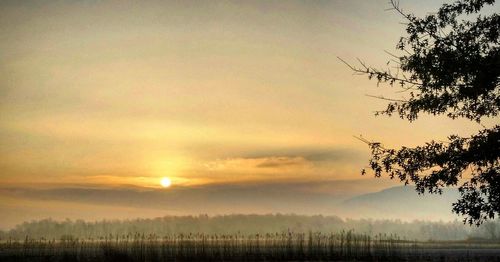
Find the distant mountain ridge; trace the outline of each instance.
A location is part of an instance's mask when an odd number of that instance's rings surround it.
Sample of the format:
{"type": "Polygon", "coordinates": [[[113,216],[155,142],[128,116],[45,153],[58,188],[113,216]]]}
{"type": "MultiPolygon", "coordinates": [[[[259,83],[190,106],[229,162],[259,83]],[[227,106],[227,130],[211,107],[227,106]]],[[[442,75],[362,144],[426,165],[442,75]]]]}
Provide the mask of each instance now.
{"type": "Polygon", "coordinates": [[[445,188],[442,194],[431,194],[427,193],[419,195],[415,190],[415,186],[398,186],[371,193],[363,194],[346,200],[341,203],[339,208],[344,211],[355,216],[370,217],[375,218],[379,217],[388,218],[417,219],[445,220],[458,218],[451,211],[452,205],[459,197],[459,191],[455,188],[445,188]]]}
{"type": "Polygon", "coordinates": [[[0,209],[3,213],[0,217],[0,228],[8,228],[25,221],[50,217],[63,220],[67,218],[92,220],[101,218],[116,219],[172,215],[207,214],[211,215],[228,214],[270,214],[274,213],[310,215],[331,215],[347,218],[399,219],[408,221],[416,219],[423,220],[454,220],[460,218],[451,212],[452,204],[458,197],[458,191],[454,189],[445,189],[443,195],[418,195],[412,186],[403,187],[399,186],[387,188],[380,185],[377,187],[386,189],[371,193],[368,186],[374,181],[337,181],[329,183],[246,184],[234,185],[211,185],[196,187],[172,187],[167,190],[163,189],[128,187],[59,187],[47,188],[25,187],[0,187],[0,209]],[[67,208],[50,209],[44,206],[48,203],[56,203],[67,208]],[[14,206],[6,204],[12,201],[23,201],[24,205],[14,206]]]}

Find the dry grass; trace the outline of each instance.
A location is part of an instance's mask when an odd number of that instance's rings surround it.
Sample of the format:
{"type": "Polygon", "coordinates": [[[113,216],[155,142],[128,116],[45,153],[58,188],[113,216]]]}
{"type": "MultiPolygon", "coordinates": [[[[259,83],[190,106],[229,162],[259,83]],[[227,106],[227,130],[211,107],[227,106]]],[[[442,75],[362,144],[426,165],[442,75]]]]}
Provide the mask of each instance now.
{"type": "Polygon", "coordinates": [[[243,235],[237,234],[231,235],[183,234],[164,236],[138,234],[130,235],[110,235],[94,239],[80,239],[67,236],[57,239],[33,239],[27,238],[21,241],[7,240],[0,243],[0,261],[7,261],[500,261],[500,246],[496,244],[471,246],[470,243],[439,243],[406,241],[391,235],[378,235],[374,237],[362,234],[357,234],[352,231],[344,231],[336,234],[308,233],[309,234],[291,232],[259,235],[243,235]]]}

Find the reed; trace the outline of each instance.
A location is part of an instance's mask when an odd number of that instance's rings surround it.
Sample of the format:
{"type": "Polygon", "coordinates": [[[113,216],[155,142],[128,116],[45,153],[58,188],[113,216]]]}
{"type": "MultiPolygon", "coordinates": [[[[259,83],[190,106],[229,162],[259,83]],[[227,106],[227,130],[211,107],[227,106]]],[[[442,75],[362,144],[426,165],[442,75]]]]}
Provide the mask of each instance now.
{"type": "MultiPolygon", "coordinates": [[[[316,232],[303,233],[285,232],[247,235],[239,234],[177,234],[161,236],[154,234],[147,235],[140,233],[121,235],[107,235],[96,238],[81,239],[67,235],[57,239],[33,239],[28,236],[22,240],[7,239],[0,243],[0,261],[7,261],[145,261],[281,261],[406,261],[411,260],[442,261],[442,254],[434,252],[432,256],[428,254],[429,243],[403,240],[394,235],[387,235],[381,234],[373,236],[357,233],[351,230],[327,234],[316,232]]],[[[500,249],[498,253],[490,256],[473,256],[467,257],[455,256],[464,261],[499,261],[500,249]]]]}

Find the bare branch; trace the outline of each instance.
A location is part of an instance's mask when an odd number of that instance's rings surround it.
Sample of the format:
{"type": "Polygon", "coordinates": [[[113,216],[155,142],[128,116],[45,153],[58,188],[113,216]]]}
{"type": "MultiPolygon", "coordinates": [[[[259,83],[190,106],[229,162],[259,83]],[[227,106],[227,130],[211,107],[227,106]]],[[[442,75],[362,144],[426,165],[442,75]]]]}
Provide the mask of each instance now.
{"type": "Polygon", "coordinates": [[[365,96],[379,99],[393,102],[400,102],[404,103],[408,102],[407,100],[395,99],[391,98],[387,98],[383,96],[379,96],[373,95],[365,94],[365,96]]]}

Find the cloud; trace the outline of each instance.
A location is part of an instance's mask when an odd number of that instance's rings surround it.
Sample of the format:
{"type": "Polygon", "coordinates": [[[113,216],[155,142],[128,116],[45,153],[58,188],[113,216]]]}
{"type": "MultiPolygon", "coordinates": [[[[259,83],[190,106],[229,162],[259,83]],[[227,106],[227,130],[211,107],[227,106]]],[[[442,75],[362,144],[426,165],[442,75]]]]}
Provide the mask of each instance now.
{"type": "Polygon", "coordinates": [[[200,159],[197,165],[192,167],[188,172],[184,173],[184,177],[197,178],[203,178],[204,181],[217,183],[251,181],[263,181],[268,180],[271,176],[273,180],[288,181],[307,181],[314,180],[318,181],[336,179],[350,179],[354,176],[360,178],[358,170],[364,165],[368,156],[364,157],[361,152],[353,149],[318,147],[296,147],[294,148],[273,148],[265,150],[258,150],[250,148],[229,152],[224,156],[214,159],[200,159]]]}
{"type": "Polygon", "coordinates": [[[336,148],[325,148],[320,147],[316,148],[294,148],[272,149],[262,151],[258,151],[247,150],[251,152],[242,153],[238,156],[232,156],[209,161],[204,165],[212,170],[237,168],[273,168],[277,169],[282,168],[290,168],[311,167],[316,164],[327,163],[354,162],[357,160],[364,159],[361,152],[352,149],[336,148]]]}
{"type": "MultiPolygon", "coordinates": [[[[302,157],[294,156],[267,156],[265,157],[239,157],[231,158],[219,159],[212,161],[207,162],[205,165],[208,169],[213,170],[219,170],[243,172],[252,172],[256,169],[261,169],[286,171],[286,169],[292,169],[296,171],[302,169],[310,167],[311,163],[302,157]]],[[[256,172],[263,172],[260,170],[256,172]]]]}
{"type": "Polygon", "coordinates": [[[246,183],[212,184],[200,186],[174,186],[166,190],[162,189],[123,186],[119,187],[111,187],[107,185],[94,185],[90,186],[80,185],[55,185],[48,188],[19,186],[0,187],[0,195],[21,199],[30,199],[40,201],[60,201],[78,203],[86,203],[98,205],[108,205],[130,207],[145,207],[163,210],[198,214],[196,213],[270,212],[319,213],[350,196],[387,187],[386,181],[378,179],[368,180],[322,181],[298,182],[262,182],[246,183]]]}
{"type": "MultiPolygon", "coordinates": [[[[428,216],[431,212],[426,211],[433,210],[437,217],[442,214],[426,206],[436,207],[436,199],[441,199],[441,196],[423,197],[419,196],[410,188],[403,188],[405,194],[397,194],[381,199],[371,197],[382,193],[366,194],[399,185],[393,181],[371,178],[362,180],[349,180],[296,182],[236,183],[183,187],[175,186],[166,190],[136,187],[109,187],[105,185],[95,185],[91,186],[77,185],[55,186],[48,188],[18,186],[0,187],[0,203],[0,209],[8,212],[9,224],[19,223],[33,215],[46,217],[58,214],[64,214],[73,219],[82,218],[82,212],[78,212],[78,208],[85,208],[87,214],[97,219],[114,217],[114,212],[119,210],[122,218],[131,218],[142,217],[146,214],[164,215],[231,214],[237,213],[246,214],[290,213],[311,215],[318,214],[346,217],[366,217],[391,218],[404,217],[405,212],[411,215],[410,207],[416,207],[417,201],[420,214],[428,216]],[[402,201],[413,204],[400,207],[397,213],[382,213],[375,207],[388,205],[395,206],[402,201]],[[35,214],[32,210],[39,210],[40,214],[35,214]],[[68,209],[76,211],[67,213],[68,209]],[[359,199],[370,201],[360,202],[359,199]]],[[[5,227],[7,218],[0,217],[0,227],[5,227]]],[[[392,192],[392,190],[380,192],[392,192]]]]}
{"type": "Polygon", "coordinates": [[[257,151],[250,153],[246,154],[246,157],[251,158],[270,158],[274,157],[289,158],[301,158],[306,161],[313,162],[330,162],[334,163],[343,162],[352,162],[363,158],[363,153],[358,150],[351,149],[349,148],[335,147],[314,147],[292,148],[273,149],[269,149],[264,151],[257,151]]]}
{"type": "Polygon", "coordinates": [[[305,159],[315,162],[321,162],[326,161],[330,162],[351,161],[359,159],[363,157],[362,152],[356,150],[339,148],[340,149],[324,149],[312,150],[303,152],[305,159]]]}
{"type": "Polygon", "coordinates": [[[261,168],[273,168],[286,167],[295,166],[306,165],[308,164],[306,160],[304,158],[300,157],[270,157],[266,158],[263,158],[262,162],[257,164],[256,167],[261,168]]]}

